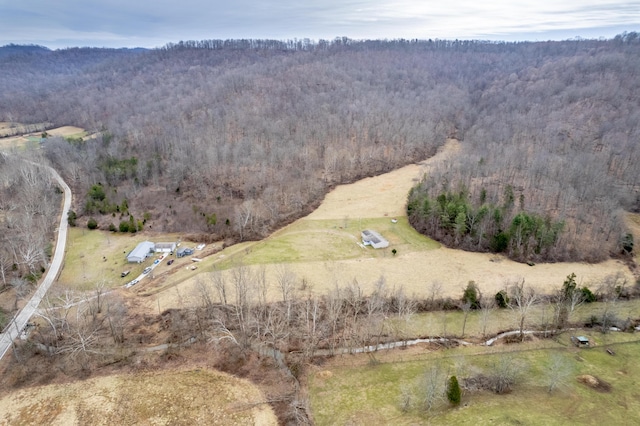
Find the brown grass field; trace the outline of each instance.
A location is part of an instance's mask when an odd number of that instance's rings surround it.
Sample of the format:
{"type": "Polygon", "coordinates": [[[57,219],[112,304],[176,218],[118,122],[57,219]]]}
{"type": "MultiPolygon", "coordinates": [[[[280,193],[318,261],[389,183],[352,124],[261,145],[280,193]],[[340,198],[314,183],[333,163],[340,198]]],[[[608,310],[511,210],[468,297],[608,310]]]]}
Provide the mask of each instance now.
{"type": "Polygon", "coordinates": [[[100,377],[70,383],[49,385],[22,389],[0,397],[0,425],[104,425],[127,424],[162,425],[192,425],[199,424],[222,425],[277,425],[277,420],[269,405],[260,403],[265,400],[259,389],[248,381],[217,371],[199,368],[191,370],[172,370],[100,377]]]}
{"type": "MultiPolygon", "coordinates": [[[[5,149],[20,148],[25,146],[31,142],[37,144],[36,140],[40,138],[41,134],[40,132],[31,133],[17,136],[3,137],[6,133],[5,129],[9,127],[10,123],[0,122],[0,149],[5,149]]],[[[64,126],[46,131],[50,136],[70,137],[85,137],[86,133],[84,129],[73,126],[64,126]]],[[[21,125],[13,122],[20,127],[21,125]]]]}

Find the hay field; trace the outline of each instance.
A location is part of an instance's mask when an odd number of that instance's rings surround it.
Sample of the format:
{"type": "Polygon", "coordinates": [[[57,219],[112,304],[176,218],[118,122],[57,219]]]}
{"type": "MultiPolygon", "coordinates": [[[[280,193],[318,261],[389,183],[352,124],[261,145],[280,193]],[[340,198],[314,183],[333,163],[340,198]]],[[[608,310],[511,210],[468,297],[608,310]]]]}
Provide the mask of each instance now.
{"type": "Polygon", "coordinates": [[[63,126],[58,128],[47,130],[47,134],[52,136],[65,137],[82,137],[86,136],[85,130],[81,128],[73,126],[63,126]]]}
{"type": "Polygon", "coordinates": [[[211,282],[210,273],[214,268],[225,270],[231,280],[231,269],[240,264],[264,269],[270,288],[271,298],[277,298],[277,270],[284,267],[295,273],[299,283],[299,292],[323,294],[338,286],[346,285],[356,279],[365,292],[372,291],[377,280],[383,276],[389,288],[403,286],[407,293],[426,298],[433,283],[441,283],[443,296],[459,297],[469,281],[474,280],[485,294],[494,294],[510,282],[521,280],[543,292],[549,292],[561,285],[568,274],[575,273],[579,284],[594,287],[607,275],[619,273],[624,275],[630,283],[634,282],[633,276],[621,261],[611,260],[597,264],[575,263],[538,264],[533,266],[515,262],[499,255],[449,249],[417,233],[407,222],[405,208],[408,191],[436,162],[450,161],[453,156],[462,154],[463,145],[451,139],[435,156],[418,164],[410,165],[386,174],[337,187],[326,196],[321,206],[311,214],[278,231],[263,241],[230,247],[203,262],[200,266],[200,274],[156,295],[163,307],[179,307],[187,303],[197,303],[196,282],[211,282]],[[388,249],[361,248],[358,244],[361,230],[367,228],[376,229],[391,242],[388,249]],[[397,254],[391,252],[395,247],[397,254]]]}
{"type": "MultiPolygon", "coordinates": [[[[4,149],[21,148],[26,146],[30,143],[38,147],[41,136],[41,132],[29,133],[17,136],[6,137],[2,137],[6,132],[10,125],[10,123],[0,122],[0,149],[4,149]]],[[[69,137],[84,137],[88,136],[85,130],[81,128],[73,126],[64,126],[46,131],[50,136],[69,137]]],[[[19,126],[23,125],[17,124],[19,126]]]]}
{"type": "Polygon", "coordinates": [[[269,406],[260,402],[265,400],[260,390],[248,381],[215,370],[195,369],[140,373],[102,377],[70,383],[20,389],[0,397],[0,424],[41,425],[71,425],[160,424],[183,425],[203,424],[220,425],[277,425],[277,419],[269,406]]]}

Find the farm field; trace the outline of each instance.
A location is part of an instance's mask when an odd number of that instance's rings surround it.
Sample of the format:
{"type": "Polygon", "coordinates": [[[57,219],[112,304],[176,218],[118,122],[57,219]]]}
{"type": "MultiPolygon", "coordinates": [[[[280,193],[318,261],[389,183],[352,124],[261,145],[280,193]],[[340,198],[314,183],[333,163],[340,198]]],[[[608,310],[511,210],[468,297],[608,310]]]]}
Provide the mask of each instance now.
{"type": "Polygon", "coordinates": [[[0,398],[0,424],[66,425],[75,424],[109,425],[116,424],[163,424],[186,425],[198,424],[227,425],[277,425],[277,419],[268,404],[260,404],[264,399],[259,389],[249,382],[218,371],[203,369],[189,370],[168,370],[159,372],[136,373],[94,378],[89,380],[20,389],[0,398]]]}
{"type": "Polygon", "coordinates": [[[632,284],[633,276],[621,261],[611,260],[597,264],[575,263],[551,263],[532,266],[512,261],[502,256],[488,253],[474,253],[450,249],[416,232],[408,223],[405,213],[406,198],[409,190],[436,162],[447,161],[463,149],[459,142],[451,139],[437,155],[421,163],[407,166],[392,172],[337,187],[327,195],[319,208],[309,215],[276,232],[262,241],[244,243],[230,247],[205,260],[198,268],[202,272],[183,282],[174,279],[162,288],[168,289],[178,285],[178,290],[167,291],[155,290],[163,306],[178,307],[185,302],[184,295],[195,294],[197,282],[210,282],[209,274],[213,269],[230,271],[240,265],[263,270],[271,287],[271,298],[277,297],[275,286],[277,270],[284,267],[294,273],[300,282],[300,291],[323,294],[338,286],[357,280],[364,292],[369,294],[380,277],[384,277],[388,288],[403,286],[406,294],[426,298],[433,283],[440,283],[444,297],[458,297],[469,281],[476,281],[482,293],[493,294],[503,289],[507,283],[522,280],[541,292],[550,292],[561,284],[568,274],[575,273],[580,286],[597,286],[601,279],[611,274],[620,274],[632,284]],[[375,229],[391,242],[387,249],[360,248],[360,231],[369,228],[375,229]]]}
{"type": "Polygon", "coordinates": [[[472,347],[434,350],[426,346],[377,353],[376,358],[379,364],[373,365],[367,355],[343,355],[313,370],[309,378],[310,399],[314,419],[318,425],[343,424],[468,424],[471,418],[475,424],[637,424],[640,420],[640,395],[635,384],[640,378],[640,370],[635,365],[635,359],[640,347],[637,335],[616,333],[604,335],[598,333],[589,336],[596,346],[589,349],[577,349],[570,344],[568,334],[560,335],[556,341],[546,340],[494,347],[472,347]],[[402,391],[410,391],[425,373],[434,367],[440,371],[443,379],[456,374],[459,380],[479,374],[489,374],[497,365],[504,362],[513,363],[519,370],[516,383],[510,393],[499,395],[486,390],[463,393],[461,407],[450,408],[447,401],[439,401],[428,413],[413,407],[404,413],[400,407],[402,391]],[[548,392],[551,359],[559,359],[567,369],[565,378],[557,389],[548,392]],[[609,385],[609,390],[591,388],[577,380],[580,375],[590,375],[609,385]],[[604,348],[614,350],[614,356],[608,354],[604,348]]]}
{"type": "MultiPolygon", "coordinates": [[[[2,122],[0,125],[0,149],[22,148],[28,144],[38,145],[41,139],[41,132],[36,132],[15,136],[3,137],[9,130],[10,123],[2,122]]],[[[86,130],[73,126],[63,126],[61,127],[47,130],[47,134],[51,136],[82,138],[87,136],[86,130]]],[[[18,123],[11,123],[15,126],[20,127],[24,125],[18,123]]]]}

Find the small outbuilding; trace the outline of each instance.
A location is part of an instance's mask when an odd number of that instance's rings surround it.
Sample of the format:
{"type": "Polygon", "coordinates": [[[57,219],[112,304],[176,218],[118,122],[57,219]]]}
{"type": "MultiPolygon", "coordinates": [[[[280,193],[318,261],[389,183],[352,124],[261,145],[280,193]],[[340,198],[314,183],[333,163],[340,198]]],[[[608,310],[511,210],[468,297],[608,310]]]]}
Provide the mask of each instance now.
{"type": "Polygon", "coordinates": [[[362,240],[364,245],[369,245],[376,249],[381,248],[385,248],[389,246],[389,242],[378,233],[372,230],[363,230],[361,233],[362,240]]]}
{"type": "Polygon", "coordinates": [[[587,347],[591,344],[590,343],[588,338],[584,336],[571,336],[571,339],[574,344],[579,347],[587,347]]]}
{"type": "Polygon", "coordinates": [[[177,246],[178,245],[174,242],[157,242],[159,243],[155,243],[155,252],[158,253],[171,253],[175,251],[177,246]]]}
{"type": "Polygon", "coordinates": [[[186,256],[191,255],[195,252],[194,251],[192,248],[184,247],[180,247],[176,253],[177,257],[181,258],[182,257],[186,256]]]}
{"type": "Polygon", "coordinates": [[[130,263],[142,263],[145,259],[153,254],[155,249],[155,244],[149,241],[145,241],[138,244],[134,250],[130,252],[127,256],[127,261],[130,263]]]}

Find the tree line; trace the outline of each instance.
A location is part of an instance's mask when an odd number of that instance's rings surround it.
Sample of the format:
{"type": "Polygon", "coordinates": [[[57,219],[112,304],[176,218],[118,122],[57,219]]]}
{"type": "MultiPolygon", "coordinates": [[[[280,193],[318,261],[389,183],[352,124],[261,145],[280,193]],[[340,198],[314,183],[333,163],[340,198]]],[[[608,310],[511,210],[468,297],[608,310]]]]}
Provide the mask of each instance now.
{"type": "MultiPolygon", "coordinates": [[[[181,306],[152,313],[136,314],[133,321],[127,319],[131,301],[117,292],[107,292],[103,282],[93,291],[82,294],[61,288],[45,297],[29,339],[18,344],[14,351],[14,359],[20,366],[36,360],[41,365],[56,365],[68,375],[87,376],[103,366],[136,364],[136,354],[146,353],[146,348],[165,343],[165,356],[179,356],[182,350],[196,344],[199,352],[205,351],[217,368],[237,374],[259,365],[287,373],[281,380],[290,381],[290,392],[272,399],[284,405],[280,408],[281,418],[304,420],[307,406],[297,381],[310,363],[335,355],[355,352],[365,347],[392,342],[401,342],[417,337],[427,337],[444,346],[457,345],[460,339],[482,342],[490,336],[488,331],[498,309],[508,311],[512,320],[513,342],[523,341],[533,329],[542,337],[550,337],[568,327],[582,326],[595,327],[606,334],[614,326],[622,330],[633,330],[639,319],[622,316],[617,302],[640,295],[639,288],[616,274],[592,284],[592,289],[578,286],[575,274],[571,274],[549,294],[540,294],[521,280],[507,282],[504,289],[496,294],[483,294],[480,284],[470,282],[458,298],[442,298],[441,286],[432,283],[429,297],[421,300],[407,294],[402,287],[390,287],[382,275],[375,283],[375,290],[369,295],[364,294],[358,281],[338,282],[329,294],[318,295],[308,291],[304,282],[285,266],[280,266],[273,281],[267,281],[263,267],[250,268],[241,265],[229,271],[215,271],[200,275],[194,288],[188,293],[176,291],[181,306]],[[443,319],[413,332],[412,321],[419,312],[437,312],[443,319]],[[575,313],[581,305],[596,301],[601,303],[588,322],[576,322],[575,313]],[[463,318],[462,328],[454,328],[447,319],[448,312],[461,311],[463,318]],[[470,336],[465,331],[470,312],[478,325],[474,335],[470,336]],[[155,336],[163,336],[159,343],[155,336]]],[[[515,382],[514,374],[498,366],[486,377],[463,377],[465,387],[478,386],[500,393],[508,392],[515,382]]],[[[426,405],[418,402],[420,410],[430,410],[442,395],[443,371],[433,371],[433,400],[426,405]]],[[[420,383],[419,389],[408,389],[403,395],[405,408],[412,409],[418,393],[423,394],[425,383],[420,383]]],[[[371,364],[378,363],[375,349],[368,352],[371,364]]],[[[15,380],[27,370],[14,369],[15,380]]]]}
{"type": "Polygon", "coordinates": [[[10,310],[15,310],[20,299],[28,294],[47,267],[52,253],[56,220],[62,198],[62,191],[52,180],[49,170],[21,158],[0,153],[0,293],[11,288],[14,292],[14,303],[10,310]]]}

